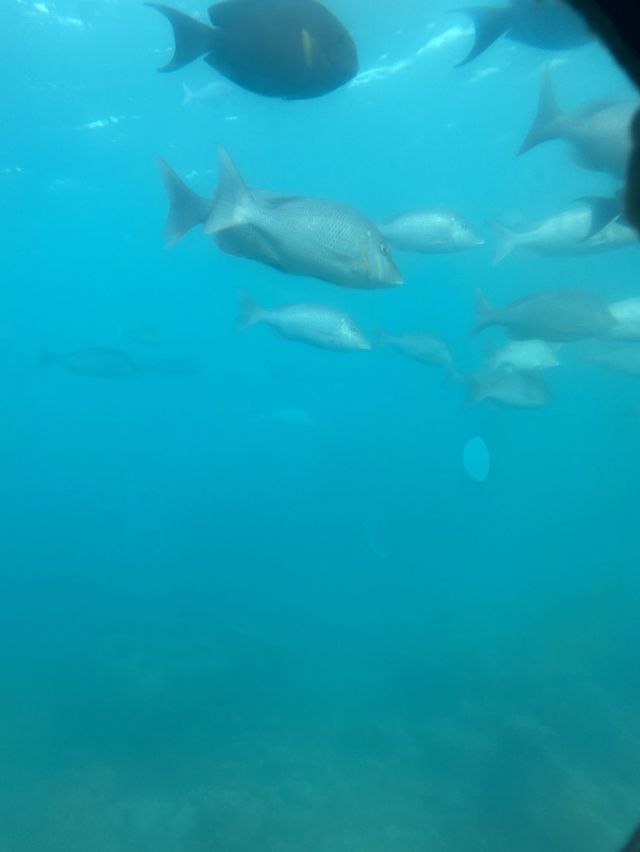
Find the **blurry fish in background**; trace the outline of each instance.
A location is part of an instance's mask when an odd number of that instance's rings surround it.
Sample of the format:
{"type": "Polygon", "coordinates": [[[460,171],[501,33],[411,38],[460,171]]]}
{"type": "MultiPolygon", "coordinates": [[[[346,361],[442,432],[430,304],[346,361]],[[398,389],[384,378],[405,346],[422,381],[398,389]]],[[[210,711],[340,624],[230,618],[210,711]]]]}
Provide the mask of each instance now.
{"type": "Polygon", "coordinates": [[[391,335],[382,329],[377,329],[375,336],[375,343],[377,347],[387,346],[394,349],[406,357],[424,364],[443,368],[452,375],[456,375],[453,365],[453,359],[450,349],[442,339],[433,333],[422,331],[403,332],[391,335]]]}
{"type": "Polygon", "coordinates": [[[473,405],[484,401],[488,401],[504,407],[522,408],[537,408],[548,404],[551,399],[550,391],[541,377],[536,371],[515,371],[492,373],[481,372],[465,377],[468,392],[467,399],[468,404],[473,405]]]}
{"type": "Polygon", "coordinates": [[[558,344],[551,344],[545,341],[532,339],[534,340],[517,340],[509,341],[497,351],[489,356],[486,366],[490,371],[504,370],[529,371],[553,368],[558,367],[560,363],[557,357],[558,344]]]}
{"type": "Polygon", "coordinates": [[[473,480],[481,483],[486,481],[490,472],[491,464],[490,454],[486,444],[480,436],[475,436],[466,443],[463,452],[463,464],[468,476],[473,480]]]}
{"type": "Polygon", "coordinates": [[[427,208],[408,212],[397,216],[378,225],[378,229],[392,248],[402,251],[422,253],[445,253],[465,250],[483,245],[485,241],[476,234],[468,222],[461,216],[452,210],[436,208],[431,209],[427,208]]]}
{"type": "Polygon", "coordinates": [[[502,308],[495,308],[488,301],[482,292],[478,290],[478,297],[474,333],[493,326],[504,326],[513,337],[526,340],[541,339],[550,342],[567,342],[595,338],[607,338],[616,322],[605,304],[595,295],[587,291],[568,288],[535,293],[516,300],[502,308]]]}
{"type": "Polygon", "coordinates": [[[217,103],[231,91],[229,85],[222,81],[213,81],[193,91],[187,84],[182,83],[183,95],[182,105],[186,107],[196,103],[213,102],[217,103]]]}
{"type": "Polygon", "coordinates": [[[515,230],[499,222],[493,222],[493,228],[498,240],[492,264],[496,265],[517,250],[523,250],[546,256],[576,255],[581,256],[636,245],[639,241],[637,232],[621,218],[620,200],[611,198],[590,197],[578,200],[569,208],[527,227],[515,230]]]}
{"type": "Polygon", "coordinates": [[[283,408],[261,415],[257,418],[259,422],[266,422],[304,428],[315,428],[317,424],[313,417],[303,409],[295,408],[283,408]]]}
{"type": "Polygon", "coordinates": [[[543,72],[537,112],[532,125],[518,153],[522,154],[547,141],[561,139],[571,144],[574,162],[587,169],[605,172],[617,177],[623,177],[626,173],[631,151],[631,121],[639,104],[626,102],[599,100],[586,103],[574,114],[565,113],[558,107],[552,85],[550,68],[546,67],[543,72]]]}
{"type": "Polygon", "coordinates": [[[538,0],[511,0],[510,5],[464,7],[453,11],[465,14],[472,20],[474,28],[474,40],[472,48],[464,59],[458,63],[458,67],[467,64],[479,56],[501,37],[534,47],[552,50],[568,49],[582,45],[592,38],[589,30],[582,19],[561,0],[553,0],[545,2],[538,0]]]}
{"type": "Polygon", "coordinates": [[[329,200],[282,195],[250,188],[246,185],[227,152],[218,145],[219,181],[214,201],[204,199],[193,192],[163,160],[159,160],[160,171],[170,203],[166,229],[170,245],[174,244],[192,227],[204,223],[206,233],[214,234],[223,251],[269,265],[285,273],[313,277],[342,286],[369,289],[398,286],[402,283],[402,277],[391,257],[387,244],[372,221],[351,207],[329,200]]]}
{"type": "Polygon", "coordinates": [[[632,342],[636,341],[640,342],[640,297],[633,297],[608,304],[608,308],[615,320],[615,324],[608,337],[613,340],[632,342]]]}
{"type": "Polygon", "coordinates": [[[261,308],[247,294],[240,292],[240,311],[236,326],[239,331],[259,323],[268,325],[284,338],[323,349],[338,351],[356,351],[371,350],[371,345],[354,321],[348,314],[332,306],[313,304],[290,304],[268,309],[261,308]]]}
{"type": "Polygon", "coordinates": [[[209,7],[211,27],[177,10],[161,4],[146,3],[168,17],[173,29],[176,48],[173,57],[160,71],[175,71],[203,55],[206,62],[237,85],[261,95],[290,99],[312,98],[326,94],[348,82],[358,73],[357,51],[351,36],[337,18],[316,0],[227,0],[209,7]]]}
{"type": "Polygon", "coordinates": [[[70,373],[99,378],[129,378],[139,374],[140,370],[137,364],[124,352],[117,349],[105,347],[82,348],[61,355],[51,352],[43,352],[40,357],[39,362],[40,367],[45,368],[57,366],[70,373]]]}
{"type": "Polygon", "coordinates": [[[586,360],[590,363],[596,364],[612,372],[616,372],[636,376],[640,376],[640,344],[634,344],[623,347],[603,350],[596,354],[589,355],[586,360]]]}

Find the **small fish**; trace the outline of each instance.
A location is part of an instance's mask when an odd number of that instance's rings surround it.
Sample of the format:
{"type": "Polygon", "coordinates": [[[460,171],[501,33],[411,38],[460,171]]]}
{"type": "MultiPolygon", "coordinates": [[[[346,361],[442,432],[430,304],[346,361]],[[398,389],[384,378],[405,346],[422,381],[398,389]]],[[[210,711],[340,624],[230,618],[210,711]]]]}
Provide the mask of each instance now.
{"type": "Polygon", "coordinates": [[[453,371],[453,359],[447,344],[438,336],[429,332],[423,331],[404,332],[396,334],[389,334],[380,328],[376,335],[376,342],[378,346],[389,346],[409,358],[424,364],[440,367],[453,371]]]}
{"type": "Polygon", "coordinates": [[[452,210],[434,208],[411,211],[397,216],[379,225],[378,230],[392,247],[401,251],[423,253],[444,253],[461,251],[483,245],[485,241],[477,235],[466,220],[452,210]]]}
{"type": "Polygon", "coordinates": [[[526,250],[543,256],[582,255],[596,253],[638,244],[638,233],[622,219],[619,201],[615,199],[594,197],[580,200],[570,208],[537,222],[525,229],[513,230],[500,223],[493,223],[498,240],[493,265],[498,264],[515,250],[526,250]]]}
{"type": "Polygon", "coordinates": [[[615,324],[608,337],[613,340],[632,342],[640,341],[640,297],[635,297],[608,304],[608,308],[615,320],[615,324]]]}
{"type": "Polygon", "coordinates": [[[615,101],[596,101],[585,104],[579,112],[572,115],[561,111],[556,102],[552,86],[550,71],[547,67],[543,73],[537,114],[518,154],[524,153],[544,142],[555,139],[563,139],[572,146],[575,162],[586,169],[605,172],[621,178],[625,175],[632,147],[631,122],[638,104],[615,101]]]}
{"type": "Polygon", "coordinates": [[[543,340],[517,340],[509,341],[488,359],[487,368],[493,371],[500,369],[522,371],[529,371],[552,368],[559,366],[559,362],[556,354],[558,347],[543,340]]]}
{"type": "Polygon", "coordinates": [[[270,309],[260,308],[247,294],[240,292],[240,311],[236,326],[239,331],[259,323],[264,323],[272,328],[282,337],[326,350],[343,351],[353,351],[370,350],[372,346],[350,316],[337,308],[319,304],[289,304],[270,309]]]}
{"type": "Polygon", "coordinates": [[[47,352],[42,354],[40,358],[40,367],[59,366],[70,373],[101,378],[127,378],[137,375],[140,371],[138,365],[125,353],[120,350],[106,347],[95,347],[81,349],[59,355],[47,352]]]}
{"type": "Polygon", "coordinates": [[[517,371],[494,373],[480,373],[466,377],[468,392],[468,404],[473,405],[486,400],[505,407],[524,408],[535,408],[544,406],[550,402],[551,396],[546,384],[536,371],[517,371]]]}
{"type": "Polygon", "coordinates": [[[464,65],[479,56],[499,38],[503,36],[513,41],[540,48],[554,50],[570,48],[582,45],[592,37],[588,28],[578,15],[566,6],[564,2],[539,2],[539,0],[512,0],[509,6],[486,6],[470,7],[457,10],[471,18],[474,26],[474,43],[468,54],[458,65],[464,65]]]}
{"type": "Polygon", "coordinates": [[[595,338],[607,338],[616,322],[605,304],[595,295],[583,290],[567,289],[539,292],[516,300],[502,308],[494,308],[479,290],[474,333],[493,326],[504,326],[514,338],[528,340],[534,339],[552,342],[567,342],[595,338]]]}
{"type": "MultiPolygon", "coordinates": [[[[250,251],[246,256],[260,261],[289,274],[314,277],[342,286],[368,289],[397,286],[402,283],[402,277],[392,259],[386,242],[373,223],[366,216],[343,204],[322,199],[256,193],[247,187],[228,154],[222,147],[218,146],[219,182],[211,211],[205,225],[205,233],[216,234],[240,228],[248,235],[250,251]]],[[[198,210],[195,219],[201,218],[198,210]]]]}
{"type": "Polygon", "coordinates": [[[622,373],[636,376],[640,376],[640,345],[631,345],[601,352],[596,355],[592,355],[588,360],[592,363],[597,364],[610,371],[622,373]]]}
{"type": "Polygon", "coordinates": [[[206,62],[234,83],[257,94],[287,99],[301,99],[321,96],[345,84],[358,73],[357,50],[351,37],[340,21],[317,0],[227,0],[213,5],[209,9],[210,26],[168,6],[155,3],[145,4],[163,13],[172,25],[175,42],[174,57],[160,71],[174,71],[203,56],[206,62]]]}

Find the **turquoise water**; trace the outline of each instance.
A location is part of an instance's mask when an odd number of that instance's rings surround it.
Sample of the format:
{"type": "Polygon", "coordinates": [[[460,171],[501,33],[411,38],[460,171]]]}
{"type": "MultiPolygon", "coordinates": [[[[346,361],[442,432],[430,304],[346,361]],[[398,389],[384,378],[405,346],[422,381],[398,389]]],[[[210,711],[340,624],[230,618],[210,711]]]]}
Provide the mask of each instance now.
{"type": "MultiPolygon", "coordinates": [[[[0,135],[2,282],[0,289],[0,851],[7,852],[447,852],[454,850],[608,852],[620,845],[638,817],[640,754],[638,467],[640,422],[625,413],[640,401],[638,379],[571,362],[548,372],[552,404],[532,412],[465,405],[464,387],[391,351],[332,354],[279,339],[263,326],[235,332],[238,288],[268,307],[290,301],[326,302],[348,311],[365,330],[424,328],[444,336],[462,372],[475,369],[498,332],[470,338],[477,286],[499,304],[538,289],[581,285],[608,301],[637,295],[638,250],[553,260],[519,253],[493,268],[491,220],[517,214],[530,221],[557,211],[579,196],[611,193],[614,180],[576,167],[559,141],[515,157],[535,111],[540,71],[551,57],[558,100],[569,108],[592,98],[634,98],[630,85],[597,43],[553,54],[501,40],[469,67],[453,69],[469,46],[468,21],[444,13],[458,2],[335,0],[330,4],[356,38],[363,71],[380,71],[321,99],[293,103],[265,99],[230,86],[184,105],[183,83],[195,91],[219,78],[200,61],[170,76],[155,73],[171,53],[171,32],[159,14],[126,0],[2,0],[3,131],[0,135]],[[417,206],[446,205],[460,211],[487,239],[486,247],[442,256],[396,255],[406,282],[400,290],[356,291],[295,277],[222,253],[198,231],[167,252],[162,234],[167,204],[153,158],[161,154],[204,195],[216,184],[215,143],[225,144],[250,185],[347,202],[378,220],[417,206]],[[186,359],[198,369],[158,371],[112,381],[41,366],[42,353],[117,346],[139,363],[186,359]],[[463,467],[464,445],[479,434],[492,455],[486,482],[470,480],[463,467]]],[[[205,7],[190,0],[183,9],[201,14],[205,7]]]]}

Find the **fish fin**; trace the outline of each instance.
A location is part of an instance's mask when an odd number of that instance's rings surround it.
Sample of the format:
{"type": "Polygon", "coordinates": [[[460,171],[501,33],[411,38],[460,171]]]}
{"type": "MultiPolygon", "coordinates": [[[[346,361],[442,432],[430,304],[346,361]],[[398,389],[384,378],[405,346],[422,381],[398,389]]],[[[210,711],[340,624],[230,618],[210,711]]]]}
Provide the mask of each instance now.
{"type": "Polygon", "coordinates": [[[211,208],[211,202],[197,194],[187,186],[168,164],[164,159],[158,157],[157,162],[163,184],[169,200],[169,210],[165,227],[165,233],[168,239],[167,247],[173,246],[192,228],[207,221],[211,208]]]}
{"type": "Polygon", "coordinates": [[[44,350],[39,353],[38,360],[38,367],[41,369],[45,369],[49,368],[53,366],[59,361],[58,355],[48,350],[44,350]]]}
{"type": "Polygon", "coordinates": [[[455,66],[460,67],[470,62],[481,54],[493,44],[497,39],[508,31],[512,23],[513,17],[513,10],[508,7],[498,7],[482,6],[451,10],[467,15],[472,21],[474,29],[474,40],[472,48],[464,59],[455,66]]]}
{"type": "Polygon", "coordinates": [[[558,106],[553,89],[550,68],[546,65],[542,75],[537,112],[529,131],[518,152],[519,155],[523,154],[541,143],[557,137],[560,131],[558,126],[562,113],[558,106]]]}
{"type": "Polygon", "coordinates": [[[576,198],[575,201],[583,204],[589,208],[591,217],[588,231],[581,241],[586,241],[598,234],[608,225],[615,220],[619,218],[622,212],[619,198],[613,197],[589,196],[576,198]]]}
{"type": "Polygon", "coordinates": [[[182,84],[183,92],[183,98],[182,105],[185,106],[189,105],[194,99],[195,97],[194,91],[185,83],[182,84]]]}
{"type": "Polygon", "coordinates": [[[495,266],[502,262],[507,256],[511,254],[518,244],[516,234],[508,228],[503,223],[495,221],[491,225],[496,237],[496,247],[492,261],[492,266],[495,266]]]}
{"type": "Polygon", "coordinates": [[[218,185],[209,216],[205,224],[205,233],[214,234],[241,225],[250,223],[250,211],[253,201],[251,193],[228,153],[222,146],[217,146],[219,173],[218,185]]]}
{"type": "Polygon", "coordinates": [[[239,310],[235,325],[236,330],[240,331],[245,329],[260,322],[262,318],[262,310],[258,304],[243,290],[238,290],[239,310]]]}
{"type": "Polygon", "coordinates": [[[484,294],[482,290],[477,288],[476,311],[475,319],[472,331],[472,335],[476,334],[494,323],[495,310],[484,294]]]}
{"type": "Polygon", "coordinates": [[[209,52],[215,44],[215,31],[209,26],[177,10],[162,4],[152,3],[145,3],[145,5],[154,8],[166,16],[172,26],[175,44],[173,58],[165,65],[157,70],[164,72],[168,72],[176,70],[190,63],[199,57],[209,52]]]}

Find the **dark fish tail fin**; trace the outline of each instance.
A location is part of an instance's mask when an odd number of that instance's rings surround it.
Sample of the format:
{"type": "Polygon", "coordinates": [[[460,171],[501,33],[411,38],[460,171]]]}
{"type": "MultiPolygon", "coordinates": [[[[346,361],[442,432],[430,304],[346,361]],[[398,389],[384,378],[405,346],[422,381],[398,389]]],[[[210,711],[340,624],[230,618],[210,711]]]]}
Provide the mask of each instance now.
{"type": "Polygon", "coordinates": [[[157,70],[163,72],[174,71],[186,65],[212,50],[216,42],[216,33],[211,27],[177,10],[162,4],[152,3],[144,3],[149,7],[154,8],[166,16],[172,26],[175,43],[174,54],[169,63],[157,70]]]}
{"type": "Polygon", "coordinates": [[[622,215],[621,199],[614,197],[588,196],[584,196],[575,200],[587,206],[590,212],[590,223],[589,228],[582,241],[585,241],[597,235],[608,225],[622,215]]]}
{"type": "Polygon", "coordinates": [[[175,245],[189,230],[198,225],[205,223],[211,210],[211,202],[195,193],[173,170],[162,158],[158,157],[157,162],[163,184],[169,200],[169,210],[165,227],[165,233],[168,239],[167,248],[175,245]]]}
{"type": "Polygon", "coordinates": [[[506,33],[511,26],[513,18],[513,10],[509,7],[501,7],[481,6],[452,10],[465,14],[472,20],[474,29],[474,40],[472,48],[464,59],[455,66],[460,67],[475,59],[493,44],[498,38],[506,33]]]}
{"type": "Polygon", "coordinates": [[[549,67],[545,67],[542,77],[539,96],[537,112],[533,122],[518,152],[519,155],[523,154],[541,143],[557,137],[561,132],[560,119],[564,116],[558,106],[553,89],[549,67]]]}
{"type": "Polygon", "coordinates": [[[205,227],[205,233],[217,233],[241,225],[249,223],[249,212],[253,199],[249,190],[227,151],[221,145],[217,146],[219,173],[219,180],[217,189],[205,227]]]}
{"type": "Polygon", "coordinates": [[[262,317],[262,310],[258,304],[245,292],[241,290],[238,291],[239,305],[239,310],[235,325],[236,330],[243,330],[260,322],[262,317]]]}
{"type": "Polygon", "coordinates": [[[478,288],[477,292],[475,320],[473,325],[472,334],[474,335],[495,323],[495,310],[482,291],[478,288]]]}
{"type": "Polygon", "coordinates": [[[496,239],[496,246],[491,265],[495,266],[502,262],[507,256],[511,254],[518,244],[516,234],[500,222],[496,221],[491,223],[491,227],[494,232],[496,239]]]}

